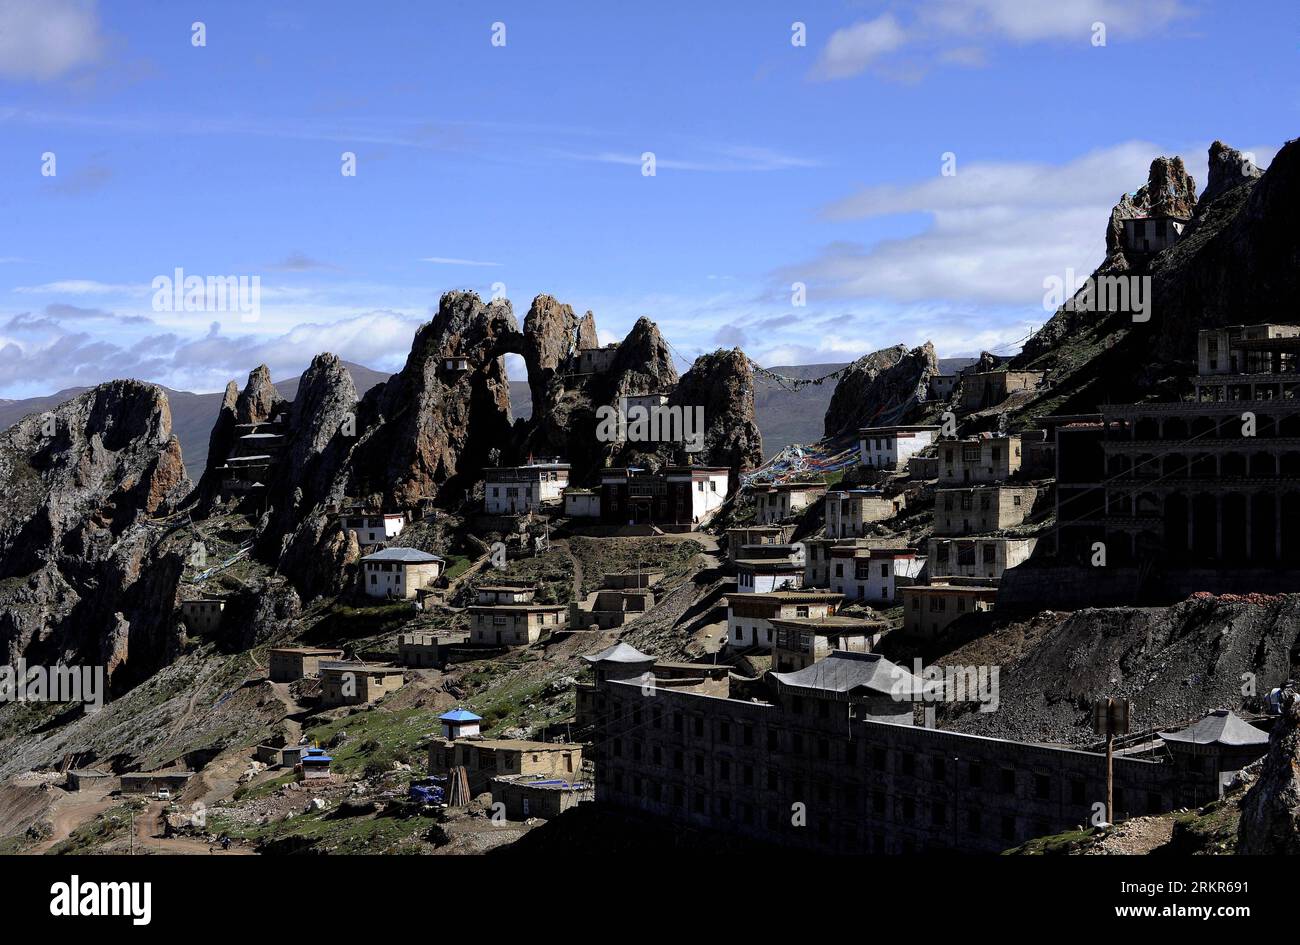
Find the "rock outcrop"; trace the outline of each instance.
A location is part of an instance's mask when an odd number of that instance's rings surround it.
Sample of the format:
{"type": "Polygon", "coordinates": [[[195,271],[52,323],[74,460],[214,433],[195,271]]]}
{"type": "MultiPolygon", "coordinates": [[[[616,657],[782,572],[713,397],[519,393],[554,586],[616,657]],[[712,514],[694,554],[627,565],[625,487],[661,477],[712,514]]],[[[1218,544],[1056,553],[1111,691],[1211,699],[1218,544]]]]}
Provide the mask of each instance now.
{"type": "Polygon", "coordinates": [[[701,355],[681,378],[670,398],[670,406],[680,406],[685,410],[703,407],[703,450],[692,457],[697,461],[708,465],[728,467],[731,471],[732,487],[737,485],[739,471],[760,465],[763,457],[762,438],[755,419],[754,378],[748,359],[738,347],[701,355]]]}
{"type": "Polygon", "coordinates": [[[288,420],[279,468],[268,492],[269,509],[265,527],[258,539],[260,557],[276,563],[278,569],[309,599],[323,593],[338,593],[353,577],[352,568],[360,556],[354,537],[340,529],[334,513],[344,502],[351,471],[352,451],[363,441],[357,425],[357,395],[351,375],[337,356],[327,353],[318,355],[301,377],[294,400],[287,411],[288,420]]]}
{"type": "Polygon", "coordinates": [[[571,310],[562,306],[569,318],[534,318],[540,300],[549,300],[543,311],[551,309],[549,297],[539,297],[526,320],[525,335],[540,339],[525,342],[525,357],[533,393],[533,415],[516,451],[522,456],[559,455],[571,464],[573,481],[583,481],[604,466],[639,462],[655,466],[662,462],[658,445],[620,443],[597,437],[601,407],[617,408],[621,398],[628,395],[669,392],[679,380],[670,350],[655,323],[645,316],[637,320],[603,371],[583,373],[571,359],[540,359],[528,351],[575,352],[586,345],[581,338],[595,339],[595,319],[589,312],[581,321],[571,320],[571,310]],[[551,336],[545,347],[540,341],[544,324],[551,336]]]}
{"type": "Polygon", "coordinates": [[[827,437],[854,433],[860,427],[871,425],[891,425],[905,422],[918,405],[925,400],[929,376],[938,373],[938,362],[934,346],[928,342],[911,350],[902,344],[867,355],[845,368],[838,381],[824,420],[824,432],[827,437]]]}
{"type": "Polygon", "coordinates": [[[1276,722],[1270,737],[1268,753],[1263,762],[1259,776],[1242,800],[1238,836],[1238,854],[1300,855],[1300,694],[1294,686],[1289,686],[1282,692],[1282,715],[1276,722]]]}
{"type": "Polygon", "coordinates": [[[1147,182],[1134,193],[1123,195],[1112,211],[1106,230],[1106,257],[1098,272],[1111,273],[1122,272],[1141,267],[1141,261],[1125,251],[1123,220],[1136,217],[1169,216],[1191,218],[1195,209],[1197,196],[1194,179],[1188,174],[1180,156],[1154,158],[1149,168],[1147,182]]]}
{"type": "Polygon", "coordinates": [[[106,666],[115,685],[128,677],[141,678],[159,667],[167,654],[176,585],[182,568],[181,552],[164,541],[165,531],[147,520],[172,512],[189,490],[179,442],[173,435],[166,394],[156,386],[133,381],[116,381],[97,386],[45,414],[30,415],[0,434],[0,485],[6,497],[0,509],[0,648],[8,664],[23,656],[31,662],[79,661],[106,666]]]}
{"type": "Polygon", "coordinates": [[[1202,214],[1207,207],[1221,196],[1231,190],[1255,180],[1262,176],[1262,172],[1248,156],[1216,139],[1210,147],[1208,158],[1208,177],[1206,187],[1196,206],[1195,211],[1197,215],[1202,214]]]}
{"type": "Polygon", "coordinates": [[[237,398],[235,409],[237,423],[242,424],[267,422],[272,419],[285,408],[286,404],[272,383],[269,366],[261,364],[251,372],[244,389],[237,398]]]}
{"type": "Polygon", "coordinates": [[[523,353],[523,339],[508,300],[484,302],[474,292],[458,291],[443,294],[436,317],[418,331],[403,370],[365,395],[358,411],[359,432],[367,441],[353,449],[354,495],[377,494],[394,507],[409,507],[426,497],[457,502],[489,461],[489,453],[511,442],[511,416],[504,353],[523,353]],[[460,371],[446,362],[455,358],[466,358],[468,369],[460,371]]]}

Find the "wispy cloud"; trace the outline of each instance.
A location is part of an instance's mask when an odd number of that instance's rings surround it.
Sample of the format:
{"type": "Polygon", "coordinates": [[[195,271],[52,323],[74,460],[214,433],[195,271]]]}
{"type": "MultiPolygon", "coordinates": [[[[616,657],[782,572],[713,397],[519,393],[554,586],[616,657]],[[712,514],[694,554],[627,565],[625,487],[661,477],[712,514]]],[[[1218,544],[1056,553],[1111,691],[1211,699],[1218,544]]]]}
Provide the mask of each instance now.
{"type": "Polygon", "coordinates": [[[1193,13],[1184,0],[1052,0],[1048,2],[1027,2],[1023,0],[923,0],[911,7],[905,22],[890,12],[834,30],[809,74],[813,79],[834,80],[850,78],[878,65],[882,75],[909,80],[916,80],[926,69],[913,62],[894,62],[891,57],[923,52],[946,64],[973,67],[986,65],[988,54],[985,46],[1000,43],[1072,42],[1090,44],[1095,28],[1104,28],[1106,41],[1146,38],[1193,13]]]}
{"type": "Polygon", "coordinates": [[[422,257],[420,261],[433,264],[455,266],[482,267],[501,267],[503,264],[499,262],[478,260],[450,257],[430,256],[432,257],[422,257]]]}

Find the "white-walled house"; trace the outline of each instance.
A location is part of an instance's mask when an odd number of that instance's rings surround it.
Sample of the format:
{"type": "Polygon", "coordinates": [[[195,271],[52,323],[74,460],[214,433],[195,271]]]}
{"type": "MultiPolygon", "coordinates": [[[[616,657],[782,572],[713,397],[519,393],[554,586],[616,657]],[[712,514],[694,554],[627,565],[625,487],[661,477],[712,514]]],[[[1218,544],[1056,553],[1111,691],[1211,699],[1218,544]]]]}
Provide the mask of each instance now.
{"type": "Polygon", "coordinates": [[[406,515],[402,513],[386,513],[344,512],[339,515],[339,526],[345,531],[351,531],[356,536],[359,546],[364,547],[385,543],[401,534],[406,523],[406,515]]]}
{"type": "Polygon", "coordinates": [[[492,467],[484,470],[484,509],[489,514],[513,515],[530,512],[542,505],[561,501],[564,489],[568,486],[570,465],[556,461],[544,461],[511,467],[492,467]]]}
{"type": "Polygon", "coordinates": [[[758,647],[771,650],[775,643],[776,635],[771,623],[775,619],[823,618],[834,614],[842,599],[841,595],[824,591],[795,591],[727,596],[728,643],[734,647],[758,647]]]}
{"type": "Polygon", "coordinates": [[[787,557],[765,557],[761,558],[738,559],[736,563],[737,577],[737,591],[742,594],[755,593],[764,593],[801,587],[803,583],[805,564],[803,558],[787,557]]]}
{"type": "Polygon", "coordinates": [[[429,585],[441,575],[444,567],[444,558],[412,548],[388,548],[363,557],[361,561],[361,575],[366,593],[372,597],[409,599],[416,597],[417,591],[429,585]]]}
{"type": "Polygon", "coordinates": [[[900,471],[906,468],[908,459],[913,455],[932,445],[938,437],[940,428],[936,426],[919,425],[915,426],[866,427],[859,429],[860,454],[863,465],[871,468],[892,471],[900,471]]]}
{"type": "Polygon", "coordinates": [[[727,497],[730,471],[727,467],[669,466],[664,471],[670,495],[680,496],[683,490],[689,490],[690,500],[690,522],[695,525],[701,525],[709,521],[725,502],[727,497]]]}
{"type": "Polygon", "coordinates": [[[915,584],[924,570],[926,559],[911,549],[890,549],[843,546],[830,548],[830,586],[832,591],[842,594],[846,599],[859,600],[869,604],[891,604],[898,600],[900,587],[915,584]]]}
{"type": "Polygon", "coordinates": [[[572,487],[564,489],[564,514],[569,517],[583,517],[600,518],[600,495],[596,490],[572,487]]]}

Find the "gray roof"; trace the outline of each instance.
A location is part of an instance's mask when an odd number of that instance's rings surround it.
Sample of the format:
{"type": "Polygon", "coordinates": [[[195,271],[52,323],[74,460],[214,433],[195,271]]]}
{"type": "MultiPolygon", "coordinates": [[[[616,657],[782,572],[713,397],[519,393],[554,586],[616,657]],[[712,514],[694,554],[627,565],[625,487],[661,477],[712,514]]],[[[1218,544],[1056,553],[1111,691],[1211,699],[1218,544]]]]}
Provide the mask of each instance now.
{"type": "Polygon", "coordinates": [[[643,653],[626,643],[619,642],[595,654],[582,656],[582,658],[590,663],[608,662],[621,663],[638,663],[653,662],[655,658],[643,653]]]}
{"type": "Polygon", "coordinates": [[[861,653],[845,651],[834,651],[825,658],[796,672],[772,674],[782,688],[789,688],[845,697],[868,694],[905,696],[907,701],[912,701],[912,696],[921,694],[924,683],[910,672],[875,653],[861,653]]]}
{"type": "Polygon", "coordinates": [[[1229,710],[1224,709],[1214,711],[1195,723],[1179,731],[1159,733],[1161,738],[1167,741],[1200,744],[1218,744],[1230,746],[1264,745],[1268,743],[1269,735],[1246,722],[1229,710]]]}
{"type": "Polygon", "coordinates": [[[408,547],[388,548],[365,556],[360,560],[367,561],[414,563],[425,563],[445,560],[439,556],[408,547]]]}

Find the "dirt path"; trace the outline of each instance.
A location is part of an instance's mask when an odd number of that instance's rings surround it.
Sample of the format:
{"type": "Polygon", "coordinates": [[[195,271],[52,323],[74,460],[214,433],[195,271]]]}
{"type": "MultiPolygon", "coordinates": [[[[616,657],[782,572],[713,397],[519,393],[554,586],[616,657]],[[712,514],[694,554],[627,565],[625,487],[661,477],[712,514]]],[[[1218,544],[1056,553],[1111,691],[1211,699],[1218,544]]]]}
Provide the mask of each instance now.
{"type": "Polygon", "coordinates": [[[76,792],[61,792],[51,805],[50,814],[53,829],[51,835],[27,850],[26,854],[35,855],[44,854],[71,835],[72,831],[118,803],[119,799],[108,796],[109,785],[101,789],[76,792]]]}
{"type": "Polygon", "coordinates": [[[163,817],[167,804],[161,801],[151,801],[145,811],[136,816],[134,826],[134,845],[137,852],[149,851],[160,854],[181,855],[253,855],[253,851],[233,844],[229,850],[222,850],[219,845],[212,845],[206,841],[190,837],[163,837],[163,817]]]}

